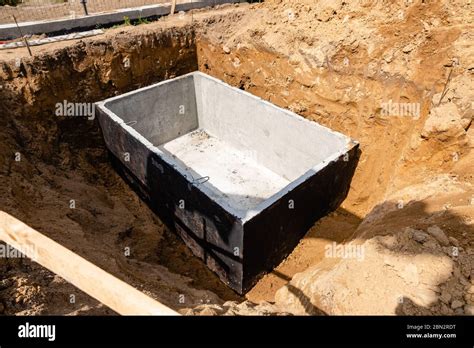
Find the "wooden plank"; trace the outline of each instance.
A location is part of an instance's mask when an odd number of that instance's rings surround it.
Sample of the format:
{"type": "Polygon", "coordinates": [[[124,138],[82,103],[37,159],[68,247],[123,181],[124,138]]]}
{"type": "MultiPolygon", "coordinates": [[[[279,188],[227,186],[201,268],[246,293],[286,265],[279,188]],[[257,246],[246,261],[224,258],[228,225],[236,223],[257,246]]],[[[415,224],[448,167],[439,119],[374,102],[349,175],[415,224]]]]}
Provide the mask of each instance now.
{"type": "Polygon", "coordinates": [[[172,0],[170,15],[173,15],[175,12],[176,4],[177,0],[172,0]]]}
{"type": "Polygon", "coordinates": [[[121,315],[178,315],[180,314],[160,303],[110,274],[78,255],[49,238],[43,235],[7,213],[0,211],[0,239],[20,251],[33,260],[61,277],[121,315]]]}

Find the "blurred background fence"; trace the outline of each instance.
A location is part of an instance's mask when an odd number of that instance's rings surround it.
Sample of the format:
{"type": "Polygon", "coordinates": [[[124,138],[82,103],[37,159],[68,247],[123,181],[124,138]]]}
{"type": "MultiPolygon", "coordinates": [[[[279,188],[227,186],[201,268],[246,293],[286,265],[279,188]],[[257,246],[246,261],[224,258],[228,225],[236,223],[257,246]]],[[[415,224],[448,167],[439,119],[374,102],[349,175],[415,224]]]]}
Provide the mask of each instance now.
{"type": "Polygon", "coordinates": [[[5,24],[14,23],[13,14],[18,22],[22,22],[66,18],[74,18],[80,16],[84,16],[86,9],[89,14],[110,11],[118,9],[143,6],[169,2],[171,0],[0,0],[0,24],[5,24]]]}

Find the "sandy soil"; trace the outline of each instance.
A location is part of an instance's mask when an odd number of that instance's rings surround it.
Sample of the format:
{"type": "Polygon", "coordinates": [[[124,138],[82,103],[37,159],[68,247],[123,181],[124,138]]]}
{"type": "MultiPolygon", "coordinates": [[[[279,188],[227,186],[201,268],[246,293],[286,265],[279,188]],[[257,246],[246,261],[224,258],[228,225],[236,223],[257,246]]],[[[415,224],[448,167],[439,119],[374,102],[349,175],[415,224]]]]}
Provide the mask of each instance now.
{"type": "MultiPolygon", "coordinates": [[[[170,25],[166,21],[154,24],[153,30],[135,27],[117,29],[97,39],[84,42],[63,43],[39,54],[33,60],[25,56],[18,67],[14,53],[10,60],[2,62],[2,128],[8,130],[1,135],[1,208],[112,273],[174,308],[187,308],[204,303],[219,303],[227,299],[239,300],[238,296],[222,284],[215,275],[197,260],[178,238],[167,229],[111,168],[97,122],[54,117],[54,104],[61,100],[74,100],[93,101],[197,69],[195,54],[194,35],[187,20],[177,20],[178,28],[164,31],[170,25]],[[130,69],[123,67],[124,56],[138,64],[131,64],[130,69]],[[21,153],[22,161],[12,161],[16,152],[21,153]],[[70,199],[76,200],[76,209],[69,209],[70,199]],[[131,251],[130,257],[126,257],[124,251],[128,247],[131,251]]],[[[98,304],[90,299],[70,304],[63,292],[74,290],[69,286],[63,289],[63,283],[44,277],[45,272],[37,273],[29,270],[33,267],[27,260],[19,264],[26,267],[18,269],[8,259],[2,276],[9,285],[0,293],[5,313],[71,313],[84,310],[84,306],[94,313],[98,304]],[[14,300],[17,292],[28,294],[28,301],[14,300]],[[53,294],[57,294],[65,300],[59,305],[53,294]],[[35,292],[26,290],[31,286],[35,288],[35,292]]]]}
{"type": "MultiPolygon", "coordinates": [[[[318,2],[317,6],[310,1],[272,1],[243,16],[235,14],[230,21],[219,21],[203,26],[198,47],[200,69],[272,102],[346,134],[361,142],[362,156],[347,199],[338,211],[317,223],[291,255],[273,272],[250,291],[247,297],[255,301],[263,300],[272,301],[274,293],[296,273],[325,259],[325,251],[328,244],[354,238],[358,226],[375,207],[383,205],[391,193],[426,181],[440,173],[449,173],[463,181],[472,183],[472,128],[466,133],[472,118],[473,52],[465,47],[474,39],[468,30],[474,26],[469,15],[472,5],[439,3],[426,5],[418,2],[403,7],[395,2],[371,2],[349,5],[338,2],[318,2]],[[444,136],[431,129],[421,137],[430,112],[438,102],[451,70],[453,74],[444,101],[454,101],[459,109],[453,120],[445,120],[444,136]],[[381,114],[381,106],[390,100],[402,103],[420,103],[420,117],[386,116],[381,114]],[[456,128],[456,117],[463,126],[456,128]]],[[[457,218],[449,222],[454,232],[457,228],[457,218]]],[[[473,194],[470,188],[466,193],[466,199],[473,194]]],[[[411,196],[407,193],[404,203],[408,202],[411,196]]]]}
{"type": "MultiPolygon", "coordinates": [[[[390,303],[369,300],[386,297],[384,288],[404,289],[397,281],[403,277],[386,278],[379,261],[385,257],[376,243],[390,243],[398,258],[410,254],[433,254],[446,268],[447,277],[432,276],[428,284],[454,293],[447,306],[435,305],[427,314],[452,313],[473,301],[464,287],[472,284],[474,203],[473,142],[474,61],[472,5],[464,2],[417,2],[365,1],[354,5],[336,1],[268,1],[263,4],[220,7],[217,11],[196,11],[191,24],[189,14],[183,19],[165,20],[142,26],[109,30],[99,38],[35,47],[35,58],[30,60],[22,49],[1,52],[3,88],[0,92],[3,101],[0,168],[2,177],[0,207],[168,305],[190,314],[271,314],[284,312],[345,314],[355,307],[362,313],[425,313],[426,302],[401,312],[390,303]],[[347,199],[337,211],[318,221],[287,259],[248,293],[246,303],[222,285],[150,211],[111,169],[96,122],[61,120],[51,115],[55,101],[64,100],[93,101],[197,69],[355,138],[361,142],[362,156],[347,199]],[[358,241],[377,253],[366,266],[375,276],[368,286],[362,282],[366,277],[352,261],[327,256],[328,245],[358,241]],[[340,280],[343,269],[351,269],[356,287],[370,288],[367,299],[352,293],[350,298],[335,295],[320,302],[321,292],[344,294],[343,284],[330,289],[331,280],[340,280]],[[410,242],[414,232],[406,232],[406,228],[424,232],[438,225],[450,240],[448,246],[410,242]],[[389,102],[419,105],[418,115],[383,114],[383,107],[389,102]],[[440,255],[457,243],[463,262],[455,261],[451,271],[440,255]],[[303,292],[314,308],[309,310],[294,292],[303,292]],[[71,198],[77,198],[80,207],[72,211],[65,207],[71,198]],[[16,164],[11,158],[19,150],[27,159],[16,164]],[[129,259],[122,255],[126,245],[135,250],[129,259]],[[123,67],[123,58],[131,58],[130,70],[123,67]],[[179,294],[186,294],[186,304],[178,303],[179,294]],[[314,278],[322,268],[329,275],[314,278]],[[395,240],[376,239],[388,234],[395,240]]],[[[75,290],[31,263],[7,261],[2,275],[8,285],[0,294],[5,313],[104,313],[108,310],[84,295],[75,307],[68,303],[66,295],[75,290]],[[61,302],[51,300],[50,292],[63,297],[61,302]],[[12,293],[26,293],[16,302],[12,293]]],[[[416,264],[419,269],[430,268],[432,263],[423,260],[416,264]]]]}

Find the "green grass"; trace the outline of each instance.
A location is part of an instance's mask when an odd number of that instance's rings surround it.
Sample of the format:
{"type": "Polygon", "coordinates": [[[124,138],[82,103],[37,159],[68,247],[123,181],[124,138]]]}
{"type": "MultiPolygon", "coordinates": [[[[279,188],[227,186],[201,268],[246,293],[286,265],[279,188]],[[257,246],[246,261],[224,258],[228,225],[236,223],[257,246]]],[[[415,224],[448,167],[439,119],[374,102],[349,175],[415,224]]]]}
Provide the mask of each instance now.
{"type": "Polygon", "coordinates": [[[112,26],[112,29],[131,25],[136,26],[144,24],[148,24],[151,22],[145,18],[138,18],[137,20],[133,20],[133,22],[129,17],[125,16],[122,18],[124,19],[124,23],[123,24],[119,24],[112,26]]]}
{"type": "Polygon", "coordinates": [[[10,5],[11,6],[15,6],[17,5],[22,1],[18,0],[0,0],[0,6],[10,5]]]}

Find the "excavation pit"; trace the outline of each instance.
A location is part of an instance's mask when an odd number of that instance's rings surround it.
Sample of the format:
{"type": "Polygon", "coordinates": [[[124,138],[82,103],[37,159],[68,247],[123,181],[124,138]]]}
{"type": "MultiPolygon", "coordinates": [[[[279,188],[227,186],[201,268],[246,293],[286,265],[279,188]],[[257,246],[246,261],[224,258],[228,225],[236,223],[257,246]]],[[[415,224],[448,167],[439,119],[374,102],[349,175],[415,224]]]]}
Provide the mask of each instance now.
{"type": "Polygon", "coordinates": [[[194,253],[230,287],[241,294],[249,290],[263,274],[272,270],[297,244],[314,222],[336,208],[346,196],[358,161],[358,143],[347,137],[278,107],[202,73],[195,72],[96,103],[100,122],[106,144],[124,177],[148,202],[166,223],[176,230],[194,253]]]}

